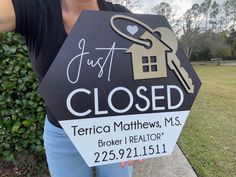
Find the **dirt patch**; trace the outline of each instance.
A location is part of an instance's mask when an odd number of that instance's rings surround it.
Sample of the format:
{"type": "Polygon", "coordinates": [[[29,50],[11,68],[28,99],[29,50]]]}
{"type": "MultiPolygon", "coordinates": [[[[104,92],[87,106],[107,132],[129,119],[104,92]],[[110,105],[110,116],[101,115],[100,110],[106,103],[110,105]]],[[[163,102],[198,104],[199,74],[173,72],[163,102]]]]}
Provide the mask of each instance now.
{"type": "Polygon", "coordinates": [[[28,168],[20,167],[16,166],[11,163],[3,162],[5,161],[0,160],[0,177],[24,177],[28,176],[39,177],[48,177],[50,176],[48,171],[47,168],[44,167],[40,168],[40,164],[38,169],[33,169],[29,167],[28,168]]]}
{"type": "Polygon", "coordinates": [[[28,170],[21,168],[19,168],[9,163],[2,161],[0,161],[0,177],[22,177],[26,176],[26,175],[28,172],[28,170]]]}

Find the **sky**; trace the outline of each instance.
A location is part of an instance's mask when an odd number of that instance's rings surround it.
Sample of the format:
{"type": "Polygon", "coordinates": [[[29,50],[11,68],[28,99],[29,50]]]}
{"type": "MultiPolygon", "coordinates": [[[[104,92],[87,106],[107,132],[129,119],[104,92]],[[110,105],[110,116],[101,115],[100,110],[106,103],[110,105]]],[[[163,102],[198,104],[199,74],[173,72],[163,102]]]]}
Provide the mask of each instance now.
{"type": "MultiPolygon", "coordinates": [[[[165,2],[169,3],[172,7],[177,16],[181,16],[186,10],[191,8],[194,3],[198,3],[200,4],[204,1],[202,0],[141,0],[142,5],[141,8],[138,9],[134,12],[141,13],[147,13],[145,14],[154,13],[150,11],[153,7],[161,2],[165,2]]],[[[216,0],[219,4],[223,4],[221,3],[225,0],[216,0]]]]}

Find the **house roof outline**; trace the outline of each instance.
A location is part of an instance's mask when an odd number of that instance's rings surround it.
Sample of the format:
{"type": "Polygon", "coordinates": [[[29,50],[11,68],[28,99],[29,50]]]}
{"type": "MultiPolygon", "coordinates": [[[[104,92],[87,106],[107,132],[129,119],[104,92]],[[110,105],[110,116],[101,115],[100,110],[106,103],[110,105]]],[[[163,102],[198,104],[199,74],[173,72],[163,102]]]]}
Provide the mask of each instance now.
{"type": "Polygon", "coordinates": [[[146,31],[140,38],[140,39],[147,40],[151,41],[152,46],[148,47],[143,46],[145,45],[135,43],[125,52],[127,53],[131,53],[132,57],[133,74],[134,80],[146,79],[161,78],[167,77],[167,54],[168,52],[172,52],[172,49],[160,40],[153,35],[153,34],[148,31],[146,31]],[[147,64],[146,62],[144,63],[143,57],[148,57],[147,64]],[[149,67],[155,67],[155,66],[158,68],[153,70],[149,67]],[[144,71],[144,67],[145,68],[148,67],[149,69],[146,71],[144,71]],[[153,58],[155,56],[156,60],[153,58]],[[154,59],[154,61],[151,60],[154,59]]]}
{"type": "Polygon", "coordinates": [[[141,44],[137,44],[137,43],[131,45],[131,46],[126,52],[126,53],[130,53],[137,52],[137,49],[142,49],[148,52],[148,51],[152,51],[152,50],[157,48],[158,49],[160,50],[156,51],[155,52],[157,56],[159,52],[164,51],[165,53],[169,53],[172,52],[172,48],[170,47],[160,39],[156,38],[154,35],[147,31],[140,37],[141,40],[145,40],[150,41],[150,42],[152,46],[150,48],[146,47],[141,44]],[[150,40],[152,39],[156,40],[154,41],[150,40]],[[157,43],[156,45],[154,44],[157,43]]]}

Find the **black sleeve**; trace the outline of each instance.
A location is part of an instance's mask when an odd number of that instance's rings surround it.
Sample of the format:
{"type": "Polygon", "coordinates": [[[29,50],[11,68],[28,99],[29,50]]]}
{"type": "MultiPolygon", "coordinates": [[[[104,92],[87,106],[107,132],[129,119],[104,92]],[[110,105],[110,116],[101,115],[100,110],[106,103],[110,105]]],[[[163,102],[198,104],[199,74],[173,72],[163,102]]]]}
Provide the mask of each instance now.
{"type": "Polygon", "coordinates": [[[131,11],[130,11],[125,7],[119,4],[113,4],[110,2],[106,2],[107,5],[109,10],[111,10],[117,12],[124,12],[131,13],[131,11]]]}
{"type": "Polygon", "coordinates": [[[119,4],[115,4],[114,6],[116,11],[125,12],[131,13],[132,12],[125,7],[119,4]]]}
{"type": "Polygon", "coordinates": [[[39,13],[41,2],[40,4],[40,0],[12,0],[12,1],[16,16],[16,26],[15,31],[23,36],[27,37],[33,35],[33,34],[37,28],[36,25],[39,13]]]}

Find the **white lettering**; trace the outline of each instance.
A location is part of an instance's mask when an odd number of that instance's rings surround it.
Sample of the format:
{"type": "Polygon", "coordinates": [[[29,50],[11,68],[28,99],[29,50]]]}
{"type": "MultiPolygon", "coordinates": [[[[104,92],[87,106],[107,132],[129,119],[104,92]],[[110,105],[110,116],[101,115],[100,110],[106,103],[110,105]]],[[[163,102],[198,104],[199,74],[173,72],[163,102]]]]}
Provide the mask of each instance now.
{"type": "Polygon", "coordinates": [[[118,87],[114,89],[109,93],[108,100],[108,104],[109,106],[114,112],[118,113],[122,114],[120,113],[124,113],[128,111],[129,111],[133,104],[134,100],[132,93],[127,88],[123,87],[118,87]],[[128,94],[129,98],[129,102],[128,106],[124,109],[119,109],[115,108],[112,102],[112,99],[113,95],[118,91],[124,91],[128,94]]]}
{"type": "Polygon", "coordinates": [[[164,106],[160,107],[157,107],[156,101],[159,100],[163,100],[166,98],[163,96],[156,96],[156,90],[163,89],[164,89],[164,86],[152,86],[152,109],[155,111],[161,110],[165,110],[165,107],[164,106]]]}
{"type": "Polygon", "coordinates": [[[136,92],[137,96],[143,99],[144,101],[145,99],[146,105],[144,108],[142,108],[138,105],[140,104],[136,104],[135,106],[137,109],[138,110],[141,112],[144,112],[148,110],[150,106],[150,102],[148,98],[145,96],[141,94],[141,90],[145,91],[146,93],[147,89],[147,88],[143,86],[142,86],[138,87],[138,88],[136,92]]]}
{"type": "Polygon", "coordinates": [[[72,108],[71,104],[71,100],[74,95],[78,93],[83,92],[89,95],[90,94],[92,93],[89,91],[90,90],[79,88],[81,89],[77,89],[73,91],[68,95],[66,103],[68,109],[72,114],[76,116],[81,117],[85,116],[91,113],[92,112],[91,109],[90,109],[85,112],[79,113],[81,112],[77,112],[72,108]]]}
{"type": "Polygon", "coordinates": [[[72,84],[74,84],[78,82],[80,76],[81,68],[83,60],[83,58],[85,55],[89,55],[89,52],[83,52],[85,51],[85,47],[86,43],[85,39],[81,39],[78,45],[79,49],[81,49],[81,53],[77,55],[72,59],[71,60],[68,65],[67,68],[67,77],[68,81],[72,84]],[[79,65],[77,75],[75,80],[73,81],[71,78],[70,69],[73,62],[75,61],[78,60],[79,65]]]}
{"type": "Polygon", "coordinates": [[[94,97],[95,111],[95,115],[99,115],[108,114],[108,111],[107,110],[101,111],[100,112],[99,107],[98,92],[98,88],[95,88],[94,91],[94,97]]]}
{"type": "Polygon", "coordinates": [[[178,86],[172,85],[168,85],[167,88],[167,99],[168,99],[167,101],[168,105],[168,109],[172,110],[174,109],[178,109],[182,104],[184,100],[184,95],[182,91],[178,86]],[[172,105],[171,93],[171,89],[174,89],[178,91],[180,95],[180,99],[178,104],[174,105],[172,105]]]}

